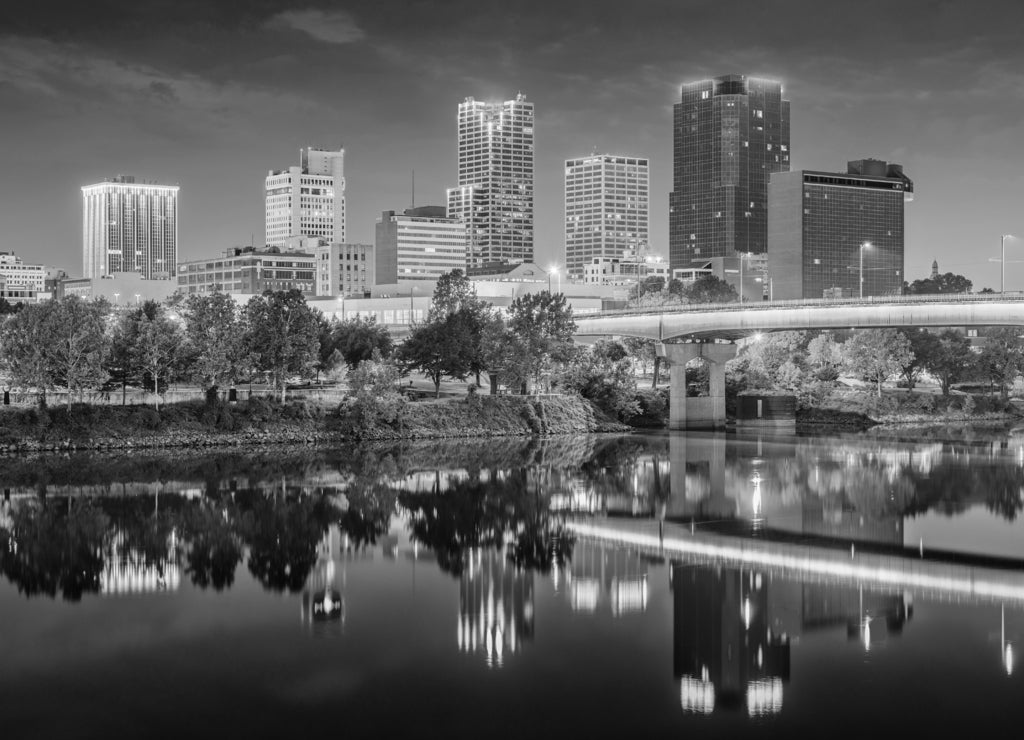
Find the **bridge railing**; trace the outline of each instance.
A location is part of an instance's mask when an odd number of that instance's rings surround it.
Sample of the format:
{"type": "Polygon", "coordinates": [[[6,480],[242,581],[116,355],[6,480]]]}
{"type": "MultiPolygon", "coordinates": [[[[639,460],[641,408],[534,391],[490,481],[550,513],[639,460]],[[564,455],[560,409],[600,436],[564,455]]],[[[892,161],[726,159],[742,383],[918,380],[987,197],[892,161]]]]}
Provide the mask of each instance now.
{"type": "Polygon", "coordinates": [[[984,294],[965,293],[947,294],[873,296],[867,296],[862,298],[808,299],[780,300],[775,301],[692,304],[684,304],[616,309],[581,315],[579,319],[602,317],[671,313],[738,311],[764,310],[786,308],[851,306],[924,304],[933,303],[987,303],[1004,301],[1015,302],[1024,302],[1024,290],[1004,293],[984,294]]]}

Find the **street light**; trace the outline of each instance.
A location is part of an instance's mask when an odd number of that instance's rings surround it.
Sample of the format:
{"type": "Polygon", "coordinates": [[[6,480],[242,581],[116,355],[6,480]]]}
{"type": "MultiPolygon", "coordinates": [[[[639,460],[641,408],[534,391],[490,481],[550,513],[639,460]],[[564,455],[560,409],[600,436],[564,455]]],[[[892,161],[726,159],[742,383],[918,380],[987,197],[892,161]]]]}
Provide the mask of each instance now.
{"type": "Polygon", "coordinates": [[[871,242],[865,242],[860,245],[859,252],[859,297],[863,299],[864,283],[864,250],[873,248],[871,242]]]}
{"type": "Polygon", "coordinates": [[[557,280],[558,289],[560,293],[560,279],[559,270],[557,265],[550,265],[548,273],[548,292],[551,293],[551,277],[553,273],[556,276],[557,280]]]}
{"type": "Polygon", "coordinates": [[[1000,287],[1001,285],[1000,294],[1002,295],[1005,291],[1005,241],[1009,238],[1013,238],[1013,235],[1009,234],[1005,234],[1001,236],[1001,278],[1000,287]]]}
{"type": "Polygon", "coordinates": [[[113,293],[113,294],[115,298],[115,304],[116,306],[119,302],[119,299],[120,293],[117,292],[113,293]]]}

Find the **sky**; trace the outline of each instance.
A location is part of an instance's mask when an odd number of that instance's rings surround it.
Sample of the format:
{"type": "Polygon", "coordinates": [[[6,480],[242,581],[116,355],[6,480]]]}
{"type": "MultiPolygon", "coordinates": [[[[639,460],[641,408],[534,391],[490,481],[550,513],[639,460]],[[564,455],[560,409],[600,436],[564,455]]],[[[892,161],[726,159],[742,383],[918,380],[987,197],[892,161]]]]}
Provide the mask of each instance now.
{"type": "MultiPolygon", "coordinates": [[[[543,0],[365,0],[245,0],[96,0],[74,4],[35,0],[0,6],[0,250],[81,274],[81,186],[121,174],[180,186],[179,260],[215,256],[229,246],[263,242],[263,182],[268,170],[297,165],[302,146],[345,147],[349,241],[372,243],[379,212],[411,205],[411,171],[416,170],[416,205],[444,204],[444,189],[456,184],[456,111],[463,98],[506,100],[521,91],[536,105],[535,260],[543,266],[563,261],[563,160],[594,151],[651,158],[651,244],[667,256],[667,204],[672,172],[672,107],[684,82],[731,73],[780,79],[791,102],[792,168],[843,171],[848,160],[872,157],[901,163],[915,184],[915,201],[907,207],[906,273],[909,280],[927,276],[932,262],[998,290],[1001,234],[1024,234],[1024,7],[1020,0],[809,0],[543,0]]],[[[1024,240],[1007,240],[1007,290],[1024,290],[1024,240]]]]}

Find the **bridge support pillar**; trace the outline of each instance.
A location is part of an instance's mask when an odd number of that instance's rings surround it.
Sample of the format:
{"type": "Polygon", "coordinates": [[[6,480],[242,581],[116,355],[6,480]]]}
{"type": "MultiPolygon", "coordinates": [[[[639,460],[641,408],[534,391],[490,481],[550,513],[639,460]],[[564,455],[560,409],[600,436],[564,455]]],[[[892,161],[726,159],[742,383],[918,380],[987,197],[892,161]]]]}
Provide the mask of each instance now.
{"type": "Polygon", "coordinates": [[[725,362],[736,356],[737,348],[735,344],[696,343],[666,344],[658,344],[658,355],[668,359],[671,364],[670,377],[670,399],[669,428],[675,430],[724,428],[726,423],[725,402],[725,362]],[[709,365],[709,395],[705,397],[686,397],[685,365],[696,358],[703,358],[709,365]]]}

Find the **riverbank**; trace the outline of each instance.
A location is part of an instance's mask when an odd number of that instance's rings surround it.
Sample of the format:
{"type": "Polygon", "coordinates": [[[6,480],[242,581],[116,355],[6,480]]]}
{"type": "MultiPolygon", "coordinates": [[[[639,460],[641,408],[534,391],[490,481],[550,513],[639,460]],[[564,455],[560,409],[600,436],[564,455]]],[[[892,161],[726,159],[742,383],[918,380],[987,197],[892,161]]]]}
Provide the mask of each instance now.
{"type": "Polygon", "coordinates": [[[69,407],[17,409],[7,408],[0,411],[0,453],[90,450],[122,450],[166,448],[223,447],[276,444],[333,444],[373,439],[433,439],[574,434],[630,431],[629,427],[608,418],[589,402],[576,396],[538,397],[511,396],[501,397],[484,396],[458,399],[405,403],[393,423],[355,423],[347,409],[302,401],[281,404],[264,397],[234,404],[174,403],[159,408],[135,406],[116,407],[74,404],[69,407]]]}

